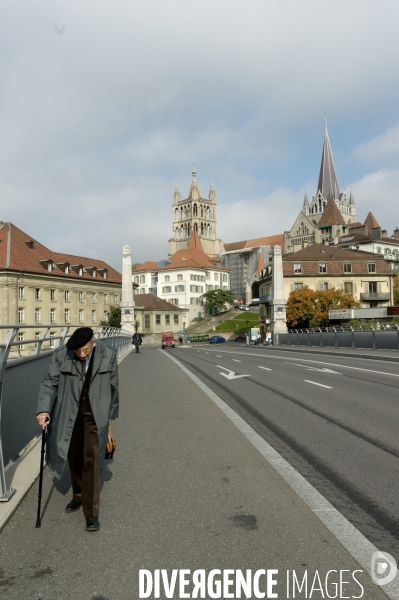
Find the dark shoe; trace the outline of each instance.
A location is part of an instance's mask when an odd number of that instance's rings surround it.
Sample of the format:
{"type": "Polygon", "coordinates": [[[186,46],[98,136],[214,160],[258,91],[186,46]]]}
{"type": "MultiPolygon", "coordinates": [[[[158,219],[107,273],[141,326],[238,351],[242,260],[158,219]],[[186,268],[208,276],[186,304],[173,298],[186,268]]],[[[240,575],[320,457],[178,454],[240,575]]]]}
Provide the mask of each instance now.
{"type": "Polygon", "coordinates": [[[82,501],[76,501],[72,500],[66,507],[65,512],[70,513],[74,512],[80,508],[82,503],[80,502],[82,501]]]}
{"type": "Polygon", "coordinates": [[[100,529],[100,525],[99,522],[98,517],[94,517],[94,518],[91,519],[91,518],[86,519],[86,531],[92,532],[90,531],[96,531],[100,529]]]}

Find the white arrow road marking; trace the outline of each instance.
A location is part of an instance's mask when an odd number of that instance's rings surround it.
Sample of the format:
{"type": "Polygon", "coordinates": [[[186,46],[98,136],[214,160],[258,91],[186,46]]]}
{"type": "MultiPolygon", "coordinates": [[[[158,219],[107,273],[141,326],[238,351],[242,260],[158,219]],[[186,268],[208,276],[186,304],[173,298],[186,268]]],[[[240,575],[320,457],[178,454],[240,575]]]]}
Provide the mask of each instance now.
{"type": "Polygon", "coordinates": [[[322,372],[330,373],[335,374],[341,374],[341,373],[331,370],[327,368],[320,368],[313,367],[306,365],[299,364],[295,363],[288,362],[285,364],[289,364],[305,368],[309,370],[317,371],[322,372]]]}
{"type": "Polygon", "coordinates": [[[229,372],[227,373],[220,373],[221,375],[230,380],[239,378],[251,376],[249,375],[236,375],[234,371],[231,370],[219,365],[215,365],[216,367],[224,369],[225,370],[229,372]]]}
{"type": "Polygon", "coordinates": [[[259,366],[257,367],[265,370],[271,371],[272,369],[261,366],[259,366]]]}
{"type": "Polygon", "coordinates": [[[319,383],[308,380],[303,380],[306,382],[322,387],[329,389],[334,389],[330,386],[324,385],[319,383]]]}
{"type": "Polygon", "coordinates": [[[242,362],[240,360],[236,359],[232,359],[232,361],[238,362],[242,362]]]}

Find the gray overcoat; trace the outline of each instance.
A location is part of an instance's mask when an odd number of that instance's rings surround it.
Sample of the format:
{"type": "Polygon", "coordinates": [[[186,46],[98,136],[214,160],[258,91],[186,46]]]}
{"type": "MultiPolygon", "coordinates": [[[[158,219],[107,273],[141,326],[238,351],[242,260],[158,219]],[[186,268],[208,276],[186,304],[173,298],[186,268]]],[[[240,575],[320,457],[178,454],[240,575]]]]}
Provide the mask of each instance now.
{"type": "MultiPolygon", "coordinates": [[[[58,478],[61,477],[67,460],[70,442],[79,406],[79,400],[83,386],[82,363],[73,352],[64,346],[54,351],[50,368],[40,387],[37,413],[44,412],[50,412],[50,422],[47,429],[46,462],[52,474],[58,478]]],[[[117,357],[116,352],[97,341],[94,354],[91,380],[89,390],[89,397],[98,432],[99,443],[100,463],[103,466],[108,434],[109,419],[117,419],[119,407],[118,386],[117,357]]]]}

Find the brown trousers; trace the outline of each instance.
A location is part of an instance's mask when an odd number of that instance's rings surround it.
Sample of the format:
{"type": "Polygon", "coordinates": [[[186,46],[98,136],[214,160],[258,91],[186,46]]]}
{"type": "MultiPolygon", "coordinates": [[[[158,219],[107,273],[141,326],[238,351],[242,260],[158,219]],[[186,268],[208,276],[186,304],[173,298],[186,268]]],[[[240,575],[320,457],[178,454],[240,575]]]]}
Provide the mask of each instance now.
{"type": "Polygon", "coordinates": [[[87,389],[83,389],[79,409],[72,435],[68,456],[74,501],[81,501],[84,515],[86,519],[97,517],[99,512],[100,480],[99,449],[97,428],[91,408],[87,389]]]}

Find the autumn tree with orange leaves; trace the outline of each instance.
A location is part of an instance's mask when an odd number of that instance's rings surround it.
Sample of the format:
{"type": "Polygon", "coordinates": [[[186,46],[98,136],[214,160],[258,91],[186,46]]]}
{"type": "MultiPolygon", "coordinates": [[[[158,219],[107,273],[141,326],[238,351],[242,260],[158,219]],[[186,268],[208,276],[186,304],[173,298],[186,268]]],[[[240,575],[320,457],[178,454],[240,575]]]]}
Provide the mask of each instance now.
{"type": "Polygon", "coordinates": [[[352,294],[333,287],[329,290],[317,291],[310,289],[307,285],[291,292],[288,299],[286,311],[287,317],[287,323],[289,327],[312,327],[325,326],[329,323],[328,311],[333,309],[356,308],[362,305],[357,301],[352,294]]]}

